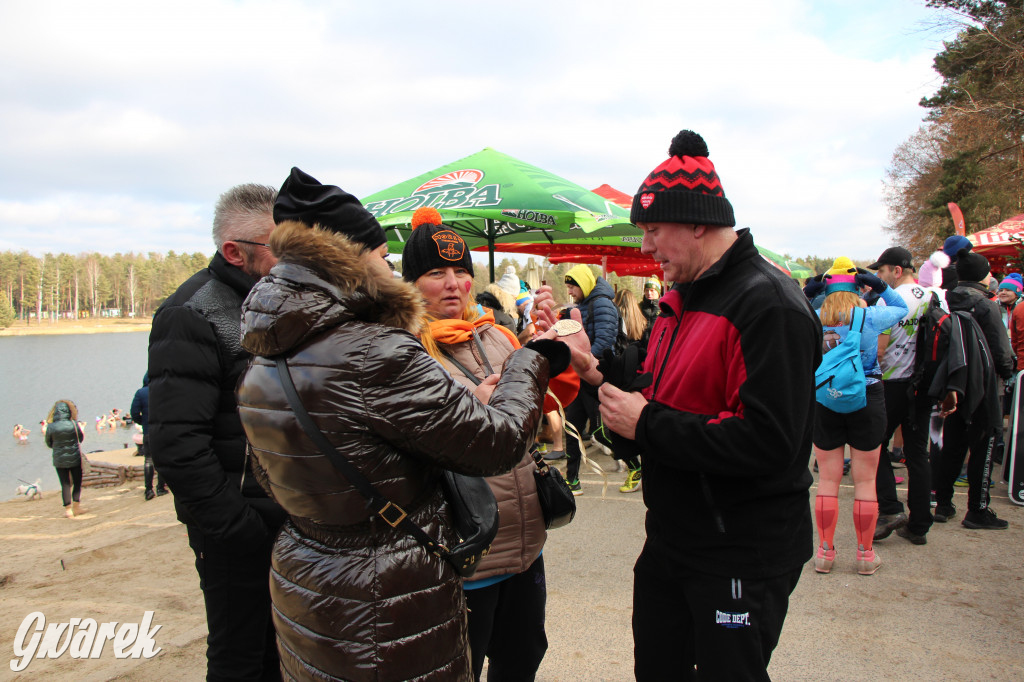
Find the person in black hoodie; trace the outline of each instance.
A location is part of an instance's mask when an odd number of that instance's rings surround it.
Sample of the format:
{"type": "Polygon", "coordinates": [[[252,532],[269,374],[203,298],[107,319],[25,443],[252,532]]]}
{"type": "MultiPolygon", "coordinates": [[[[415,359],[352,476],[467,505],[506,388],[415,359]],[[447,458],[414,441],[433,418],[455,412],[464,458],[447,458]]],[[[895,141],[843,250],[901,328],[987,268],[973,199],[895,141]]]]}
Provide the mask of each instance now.
{"type": "MultiPolygon", "coordinates": [[[[971,454],[967,465],[968,493],[968,508],[961,525],[973,529],[1006,529],[1008,522],[998,518],[989,506],[989,492],[992,462],[992,450],[997,436],[993,423],[1001,424],[1001,413],[995,418],[986,419],[962,409],[957,409],[945,418],[940,465],[934,479],[937,503],[933,515],[936,522],[943,523],[955,517],[956,509],[952,501],[953,485],[960,472],[969,449],[971,454]]],[[[989,262],[984,256],[970,251],[961,251],[956,262],[959,285],[946,293],[950,312],[968,311],[983,332],[986,349],[995,373],[1005,382],[1014,376],[1015,363],[1007,332],[1001,321],[999,304],[989,298],[988,288],[984,283],[989,274],[989,262]]],[[[1000,409],[996,407],[983,411],[989,416],[1000,409]]]]}
{"type": "Polygon", "coordinates": [[[734,231],[735,219],[702,137],[684,130],[671,142],[670,157],[648,176],[633,199],[631,221],[644,231],[642,251],[652,255],[675,285],[660,301],[661,314],[656,320],[643,370],[653,377],[626,377],[619,387],[610,383],[616,372],[599,370],[596,357],[579,350],[581,333],[565,337],[574,348],[573,366],[585,381],[602,384],[599,394],[604,425],[643,451],[647,541],[634,569],[633,623],[636,680],[695,679],[768,680],[766,668],[781,633],[791,594],[812,551],[812,529],[808,491],[813,480],[808,467],[815,404],[814,373],[821,360],[822,327],[795,283],[760,257],[748,229],[734,231]]]}
{"type": "Polygon", "coordinates": [[[251,355],[241,348],[241,305],[253,286],[277,262],[266,244],[275,226],[272,215],[277,192],[273,188],[249,184],[235,187],[221,196],[215,210],[213,233],[217,251],[208,267],[194,274],[163,303],[154,315],[149,347],[150,406],[148,444],[158,472],[170,486],[179,520],[186,524],[207,611],[207,680],[252,680],[281,679],[271,613],[269,578],[271,548],[286,514],[269,498],[248,470],[245,435],[236,409],[235,386],[251,355]]]}

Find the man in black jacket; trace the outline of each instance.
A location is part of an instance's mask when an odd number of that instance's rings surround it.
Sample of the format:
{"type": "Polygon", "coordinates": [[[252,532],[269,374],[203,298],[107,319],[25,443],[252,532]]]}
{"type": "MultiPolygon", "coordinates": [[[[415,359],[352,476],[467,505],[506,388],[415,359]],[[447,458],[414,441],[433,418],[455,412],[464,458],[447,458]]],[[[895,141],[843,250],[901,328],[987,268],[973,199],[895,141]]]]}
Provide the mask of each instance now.
{"type": "MultiPolygon", "coordinates": [[[[935,475],[937,505],[934,511],[934,520],[942,524],[955,517],[956,509],[952,502],[953,486],[969,449],[970,455],[967,468],[968,490],[967,511],[961,525],[973,529],[1006,529],[1009,522],[998,518],[988,505],[993,449],[996,439],[996,430],[1001,428],[1002,415],[997,402],[987,408],[982,400],[982,408],[973,413],[960,406],[945,418],[940,466],[935,475]]],[[[985,345],[994,371],[1004,382],[1014,375],[1015,363],[1007,332],[1001,321],[998,304],[990,299],[985,281],[989,274],[989,263],[985,257],[973,252],[962,252],[955,264],[960,284],[946,294],[950,312],[963,311],[969,312],[983,332],[985,345]]]]}
{"type": "MultiPolygon", "coordinates": [[[[653,375],[653,383],[631,381],[622,388],[606,382],[600,388],[600,410],[606,426],[625,439],[634,439],[643,454],[647,541],[634,569],[633,618],[635,675],[637,680],[696,679],[768,680],[766,668],[781,633],[791,593],[813,548],[808,488],[813,481],[808,466],[815,406],[814,373],[821,360],[822,326],[796,284],[760,257],[748,229],[734,231],[735,218],[701,136],[684,130],[672,141],[669,158],[649,175],[634,198],[630,220],[644,231],[642,251],[652,255],[675,286],[661,299],[643,370],[653,375]]],[[[588,383],[611,377],[594,376],[596,361],[574,353],[573,366],[588,383]]]]}
{"type": "Polygon", "coordinates": [[[162,304],[154,316],[149,348],[150,405],[149,442],[154,463],[174,494],[178,519],[186,524],[206,605],[208,628],[208,680],[280,680],[280,672],[270,608],[269,573],[271,547],[285,516],[253,478],[246,461],[246,441],[236,409],[235,386],[250,357],[240,346],[241,304],[258,279],[267,274],[276,261],[266,242],[275,226],[272,215],[277,192],[272,188],[247,183],[222,194],[215,210],[213,234],[217,252],[208,267],[196,273],[162,304]]]}

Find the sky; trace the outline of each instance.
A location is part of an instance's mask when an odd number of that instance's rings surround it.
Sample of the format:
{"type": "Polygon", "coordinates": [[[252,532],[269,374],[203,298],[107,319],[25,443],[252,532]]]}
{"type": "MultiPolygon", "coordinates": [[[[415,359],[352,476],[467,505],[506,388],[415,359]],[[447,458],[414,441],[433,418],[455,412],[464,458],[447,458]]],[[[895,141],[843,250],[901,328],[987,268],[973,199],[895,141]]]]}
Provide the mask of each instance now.
{"type": "Polygon", "coordinates": [[[361,197],[490,147],[591,188],[607,183],[631,195],[650,171],[665,160],[671,138],[684,127],[703,135],[740,227],[750,227],[758,243],[782,254],[874,258],[889,244],[882,184],[894,149],[920,127],[926,112],[916,103],[941,85],[931,61],[949,34],[933,27],[941,15],[918,0],[726,0],[720,3],[523,0],[508,3],[315,0],[179,0],[175,2],[6,0],[0,5],[0,229],[0,251],[128,253],[213,251],[209,226],[218,194],[243,181],[280,186],[292,165],[361,197]]]}

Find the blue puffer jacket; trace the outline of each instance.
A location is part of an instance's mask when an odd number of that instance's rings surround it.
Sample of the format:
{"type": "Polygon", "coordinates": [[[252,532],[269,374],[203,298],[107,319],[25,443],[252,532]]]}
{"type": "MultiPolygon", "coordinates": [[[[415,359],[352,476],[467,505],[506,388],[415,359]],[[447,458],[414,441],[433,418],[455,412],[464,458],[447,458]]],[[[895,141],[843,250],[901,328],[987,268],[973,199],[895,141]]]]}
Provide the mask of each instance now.
{"type": "Polygon", "coordinates": [[[621,319],[619,311],[614,302],[614,291],[609,283],[603,277],[598,277],[594,287],[578,306],[581,312],[583,326],[591,342],[591,351],[594,356],[600,358],[606,348],[613,348],[621,325],[621,319]]]}

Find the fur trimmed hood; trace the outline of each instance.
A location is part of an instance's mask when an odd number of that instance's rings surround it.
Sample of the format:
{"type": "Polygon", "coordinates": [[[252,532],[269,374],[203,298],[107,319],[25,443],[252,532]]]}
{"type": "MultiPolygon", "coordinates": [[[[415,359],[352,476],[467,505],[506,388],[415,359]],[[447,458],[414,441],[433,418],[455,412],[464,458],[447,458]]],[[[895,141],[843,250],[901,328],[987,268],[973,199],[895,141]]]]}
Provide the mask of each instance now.
{"type": "Polygon", "coordinates": [[[352,241],[342,234],[292,221],[280,223],[270,237],[270,249],[280,262],[252,290],[242,306],[242,346],[254,355],[271,356],[287,351],[314,335],[351,320],[377,323],[418,334],[424,314],[422,295],[415,286],[376,269],[363,258],[364,246],[352,241]]]}

